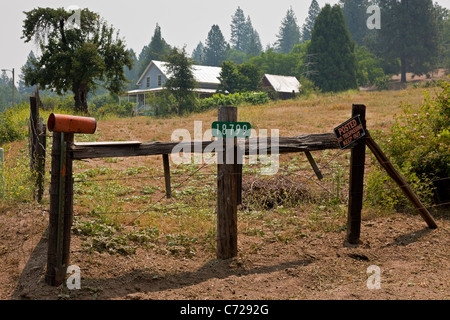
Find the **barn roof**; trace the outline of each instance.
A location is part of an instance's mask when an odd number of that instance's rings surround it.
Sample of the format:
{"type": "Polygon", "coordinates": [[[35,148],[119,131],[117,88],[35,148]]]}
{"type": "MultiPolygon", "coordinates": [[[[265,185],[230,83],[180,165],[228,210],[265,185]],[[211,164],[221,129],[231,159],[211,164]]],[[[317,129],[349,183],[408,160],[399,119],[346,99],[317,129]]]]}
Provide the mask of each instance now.
{"type": "Polygon", "coordinates": [[[266,74],[264,76],[265,78],[276,92],[291,93],[294,91],[295,93],[299,93],[300,88],[301,84],[300,83],[297,79],[297,77],[266,74]]]}

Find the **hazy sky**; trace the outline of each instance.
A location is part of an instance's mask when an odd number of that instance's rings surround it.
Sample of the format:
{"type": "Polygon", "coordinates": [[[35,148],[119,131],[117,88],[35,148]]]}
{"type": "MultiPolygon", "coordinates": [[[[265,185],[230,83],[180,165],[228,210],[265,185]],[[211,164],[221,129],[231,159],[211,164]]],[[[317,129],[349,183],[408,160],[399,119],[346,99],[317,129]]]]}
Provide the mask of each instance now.
{"type": "MultiPolygon", "coordinates": [[[[183,0],[166,0],[162,1],[142,0],[131,0],[125,1],[107,0],[17,0],[15,1],[1,1],[0,22],[0,69],[10,69],[15,68],[17,77],[20,72],[20,68],[25,64],[27,56],[30,50],[38,51],[35,45],[31,43],[25,44],[21,38],[24,16],[23,12],[39,7],[67,8],[71,6],[86,7],[102,16],[120,32],[120,36],[126,40],[127,46],[139,54],[143,47],[149,43],[157,23],[161,26],[162,35],[170,45],[180,47],[186,46],[186,50],[190,55],[200,40],[204,43],[212,24],[218,24],[228,42],[230,38],[230,30],[231,18],[239,5],[246,16],[250,16],[254,27],[259,33],[263,47],[275,42],[282,20],[285,16],[288,9],[292,6],[300,26],[304,23],[312,0],[183,0]]],[[[327,3],[334,5],[340,0],[317,0],[321,8],[327,3]]],[[[450,0],[437,0],[440,5],[450,9],[450,0]]]]}

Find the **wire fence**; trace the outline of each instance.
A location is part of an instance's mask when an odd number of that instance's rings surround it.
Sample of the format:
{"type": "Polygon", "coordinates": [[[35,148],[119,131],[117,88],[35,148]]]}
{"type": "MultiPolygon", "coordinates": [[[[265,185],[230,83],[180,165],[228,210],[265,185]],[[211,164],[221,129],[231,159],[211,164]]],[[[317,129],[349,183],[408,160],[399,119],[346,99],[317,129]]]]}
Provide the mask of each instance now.
{"type": "MultiPolygon", "coordinates": [[[[89,213],[115,215],[135,215],[129,224],[133,224],[139,218],[156,210],[163,210],[158,205],[163,202],[167,205],[179,201],[184,188],[190,185],[194,189],[207,184],[210,192],[209,197],[214,200],[216,187],[217,165],[205,164],[200,165],[190,164],[187,169],[183,166],[173,166],[171,174],[173,197],[168,200],[163,180],[165,176],[161,168],[146,168],[140,172],[127,172],[137,167],[121,168],[112,166],[110,172],[95,172],[95,166],[87,165],[88,169],[79,171],[74,173],[75,193],[75,202],[78,202],[75,214],[84,215],[89,213]],[[101,192],[95,197],[89,197],[88,205],[84,200],[86,193],[94,184],[98,186],[109,182],[124,186],[132,184],[134,188],[113,193],[113,197],[109,196],[105,197],[101,192]],[[94,173],[87,175],[83,172],[90,170],[94,173]],[[103,205],[108,198],[111,203],[107,205],[103,205]],[[149,181],[154,184],[144,183],[149,181]],[[142,189],[147,186],[147,190],[142,189]],[[84,202],[80,206],[79,202],[84,202]]],[[[276,174],[271,177],[271,182],[283,180],[300,190],[319,195],[323,198],[331,198],[345,204],[348,200],[349,150],[326,150],[314,152],[313,154],[323,178],[322,180],[318,179],[307,158],[303,153],[292,154],[288,156],[280,154],[280,163],[276,174]]],[[[269,177],[261,174],[261,165],[244,164],[243,171],[243,183],[250,179],[255,186],[255,180],[265,181],[269,177]]],[[[46,156],[47,173],[44,177],[44,185],[48,186],[50,182],[49,167],[51,160],[51,154],[47,151],[46,156]]],[[[442,203],[428,203],[424,206],[428,209],[446,207],[450,202],[442,203]]],[[[378,170],[371,160],[369,156],[366,156],[366,173],[371,170],[378,170]]],[[[47,134],[46,150],[52,150],[52,134],[47,134]]],[[[423,181],[424,184],[431,184],[439,181],[450,180],[450,178],[423,181]]],[[[211,200],[208,204],[215,213],[215,205],[211,200]]],[[[192,201],[188,201],[191,207],[197,205],[192,201]]],[[[248,163],[248,157],[244,158],[244,163],[248,163]]],[[[243,190],[245,197],[248,190],[243,190]]]]}
{"type": "MultiPolygon", "coordinates": [[[[141,216],[154,210],[156,205],[164,200],[172,202],[188,200],[190,206],[195,205],[195,201],[189,201],[189,194],[197,192],[199,188],[207,189],[209,194],[204,197],[212,201],[215,197],[216,179],[217,173],[216,166],[208,164],[200,165],[189,165],[189,170],[181,170],[176,167],[172,169],[171,177],[173,198],[168,199],[164,185],[161,180],[166,176],[158,171],[156,173],[132,176],[127,176],[123,171],[113,176],[104,172],[100,176],[87,177],[82,174],[75,174],[75,183],[81,186],[75,190],[89,188],[93,183],[102,184],[113,182],[123,185],[131,184],[148,181],[154,181],[152,186],[142,183],[137,188],[129,188],[118,192],[125,199],[133,199],[130,194],[143,193],[142,201],[151,198],[152,202],[149,204],[144,201],[140,204],[140,208],[132,210],[95,210],[95,214],[138,214],[132,221],[133,222],[141,216]]],[[[346,175],[344,171],[348,164],[335,164],[331,166],[333,161],[345,154],[340,150],[324,162],[318,161],[319,168],[324,174],[324,181],[320,181],[310,166],[306,158],[296,157],[285,165],[281,164],[274,176],[268,176],[261,174],[262,165],[248,165],[244,164],[242,177],[244,186],[247,180],[252,180],[253,186],[258,181],[270,180],[271,182],[282,179],[289,182],[291,188],[295,186],[302,190],[311,189],[313,184],[327,194],[335,196],[338,191],[340,197],[344,198],[346,181],[343,181],[346,175]],[[335,179],[338,174],[339,186],[329,184],[332,179],[335,179]]],[[[119,199],[115,197],[114,204],[120,203],[119,199]]],[[[345,158],[340,161],[347,162],[345,158]]],[[[136,195],[135,200],[140,197],[136,195]]],[[[249,191],[244,189],[244,193],[249,191]]],[[[91,208],[94,203],[90,203],[91,208]]],[[[211,201],[207,204],[212,205],[211,201]]],[[[202,202],[201,206],[206,205],[202,202]]],[[[145,169],[141,171],[149,171],[145,169]]]]}
{"type": "MultiPolygon", "coordinates": [[[[194,241],[213,248],[217,238],[215,222],[217,211],[217,164],[171,164],[171,198],[167,197],[165,186],[165,176],[161,157],[149,160],[140,157],[128,162],[121,158],[74,161],[74,217],[80,221],[90,221],[95,224],[104,221],[111,221],[122,227],[108,236],[112,239],[116,236],[141,236],[129,230],[158,230],[164,235],[153,239],[155,246],[169,250],[180,248],[193,250],[194,241]]],[[[350,150],[326,150],[311,152],[323,179],[320,179],[304,153],[281,154],[275,175],[262,175],[264,167],[272,165],[263,163],[249,164],[249,157],[244,157],[242,177],[242,203],[238,206],[240,221],[244,225],[239,232],[250,235],[264,234],[265,239],[272,237],[278,239],[282,233],[295,232],[302,234],[308,232],[300,229],[310,222],[301,222],[297,220],[296,225],[290,225],[288,230],[277,221],[280,210],[300,210],[306,206],[312,214],[318,210],[323,210],[322,218],[317,215],[313,218],[321,219],[328,214],[332,220],[326,228],[333,230],[345,230],[345,217],[349,196],[350,150]],[[263,223],[254,217],[262,212],[265,214],[263,223]]],[[[365,162],[366,174],[381,169],[367,153],[365,162]]],[[[426,203],[426,208],[439,210],[450,203],[426,203]]],[[[283,216],[286,221],[295,220],[297,216],[283,216]]],[[[49,186],[50,178],[48,170],[44,184],[49,186]]],[[[450,179],[444,178],[423,182],[431,183],[450,179]]],[[[52,139],[47,140],[47,150],[51,150],[52,139]]],[[[50,152],[47,152],[47,170],[50,165],[50,152]]],[[[121,246],[114,242],[112,250],[117,250],[121,246]]],[[[365,191],[368,183],[365,178],[365,191]]],[[[145,237],[154,237],[146,233],[145,237]]]]}
{"type": "MultiPolygon", "coordinates": [[[[101,170],[91,172],[88,177],[81,172],[75,174],[76,194],[75,200],[78,206],[78,214],[91,213],[95,214],[122,215],[130,214],[136,216],[129,222],[130,226],[141,217],[154,211],[164,210],[160,205],[164,200],[164,205],[170,208],[199,207],[208,207],[215,212],[215,205],[217,166],[209,164],[190,164],[187,170],[176,166],[172,168],[171,178],[172,188],[172,197],[168,200],[164,184],[165,177],[160,168],[133,167],[137,172],[127,173],[127,169],[120,171],[120,169],[101,172],[101,170]],[[206,189],[208,194],[202,193],[203,201],[193,201],[189,196],[199,195],[199,189],[206,189]],[[85,192],[95,184],[99,194],[85,192]],[[103,195],[111,188],[112,197],[103,195]],[[87,202],[83,200],[84,196],[91,194],[87,202]],[[178,202],[179,206],[169,206],[178,202]],[[116,189],[122,185],[126,188],[116,189]]],[[[264,188],[268,192],[300,192],[309,196],[301,199],[331,199],[345,205],[348,200],[349,170],[349,152],[344,150],[325,150],[314,154],[323,179],[319,179],[313,170],[307,158],[300,153],[290,157],[286,160],[281,160],[276,174],[269,176],[261,174],[262,165],[243,164],[243,197],[245,203],[245,199],[256,185],[263,198],[264,188]],[[261,188],[258,184],[265,183],[265,187],[261,188]],[[285,181],[276,186],[276,181],[285,181]],[[284,190],[275,190],[277,187],[284,190]]],[[[375,168],[369,157],[366,157],[366,172],[375,168]]],[[[437,208],[450,204],[450,203],[427,204],[426,208],[437,208]]],[[[445,179],[430,180],[425,183],[432,183],[439,180],[449,180],[445,179]]]]}

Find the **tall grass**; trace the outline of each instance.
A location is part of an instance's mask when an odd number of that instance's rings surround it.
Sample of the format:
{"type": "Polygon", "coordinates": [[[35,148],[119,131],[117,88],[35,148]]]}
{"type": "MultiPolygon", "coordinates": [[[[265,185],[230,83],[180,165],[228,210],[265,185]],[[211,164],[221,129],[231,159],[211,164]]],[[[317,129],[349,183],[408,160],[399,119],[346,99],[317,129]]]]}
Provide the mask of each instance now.
{"type": "MultiPolygon", "coordinates": [[[[84,241],[86,251],[102,251],[114,254],[132,254],[136,246],[143,245],[167,254],[191,257],[204,248],[207,253],[214,255],[216,226],[215,202],[216,196],[216,178],[212,167],[203,175],[194,175],[188,182],[183,181],[198,169],[198,165],[172,166],[172,199],[161,199],[165,190],[161,158],[156,157],[134,159],[110,159],[74,163],[75,183],[74,201],[76,218],[74,230],[84,241]]],[[[331,164],[323,182],[329,192],[313,193],[304,186],[288,183],[289,173],[304,170],[313,175],[309,164],[300,162],[301,153],[291,157],[284,155],[281,159],[286,169],[285,176],[255,182],[255,167],[244,165],[244,176],[248,179],[244,189],[244,201],[238,213],[239,232],[252,239],[255,249],[267,242],[277,241],[286,242],[299,238],[317,236],[325,232],[342,232],[345,228],[347,173],[345,165],[348,161],[344,154],[336,165],[331,164]]],[[[291,100],[272,102],[262,105],[240,105],[238,112],[239,121],[249,121],[256,129],[280,129],[281,136],[294,136],[299,134],[328,132],[351,116],[351,104],[356,103],[366,104],[368,108],[367,116],[369,130],[379,129],[390,132],[395,114],[401,112],[401,102],[417,106],[423,101],[422,88],[410,88],[402,91],[364,92],[353,91],[336,94],[316,94],[291,100]]],[[[8,112],[4,126],[7,131],[18,132],[18,142],[1,141],[7,156],[4,175],[5,191],[2,201],[12,204],[32,202],[33,186],[26,141],[29,105],[25,103],[8,112]]],[[[100,124],[102,137],[107,140],[127,139],[145,141],[170,139],[170,133],[179,128],[191,128],[196,120],[204,120],[203,130],[207,130],[210,123],[217,119],[217,110],[166,119],[146,117],[102,119],[100,124]]],[[[372,198],[366,199],[366,205],[386,211],[385,202],[392,204],[388,197],[375,198],[376,188],[387,187],[384,182],[368,180],[372,198]]],[[[55,105],[52,110],[42,109],[40,116],[46,120],[50,112],[71,113],[70,109],[55,105]]],[[[316,161],[326,163],[335,153],[325,151],[315,154],[316,161]]],[[[76,136],[76,140],[97,138],[99,133],[91,137],[76,136]]]]}

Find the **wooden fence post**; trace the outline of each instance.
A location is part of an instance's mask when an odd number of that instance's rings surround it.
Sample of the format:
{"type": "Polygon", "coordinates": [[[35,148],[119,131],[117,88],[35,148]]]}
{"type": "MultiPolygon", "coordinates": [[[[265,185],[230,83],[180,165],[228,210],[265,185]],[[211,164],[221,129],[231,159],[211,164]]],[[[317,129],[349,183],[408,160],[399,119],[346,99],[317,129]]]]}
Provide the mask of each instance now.
{"type": "MultiPolygon", "coordinates": [[[[228,259],[237,256],[237,171],[235,143],[235,138],[220,138],[224,144],[223,151],[218,152],[217,188],[217,245],[216,254],[218,259],[228,259]]],[[[218,121],[233,122],[237,121],[237,107],[225,107],[223,106],[218,108],[218,121]]]]}
{"type": "Polygon", "coordinates": [[[72,159],[70,152],[74,137],[73,133],[65,133],[53,132],[52,161],[51,167],[52,172],[50,190],[50,213],[48,235],[48,245],[47,268],[45,279],[48,285],[59,286],[64,280],[69,260],[71,232],[71,228],[73,220],[73,188],[72,159]]]}
{"type": "Polygon", "coordinates": [[[164,174],[165,180],[166,196],[169,200],[171,197],[171,185],[170,170],[169,155],[167,154],[162,154],[163,158],[164,174]]]}
{"type": "Polygon", "coordinates": [[[437,228],[437,224],[430,213],[423,205],[420,200],[399,172],[395,169],[393,165],[378,145],[372,138],[369,134],[366,140],[368,146],[380,164],[386,171],[389,176],[397,183],[401,190],[404,194],[410,201],[427,224],[429,228],[433,229],[437,228]]]}
{"type": "Polygon", "coordinates": [[[38,100],[36,96],[36,90],[30,97],[30,121],[29,125],[30,159],[30,167],[33,173],[34,171],[35,173],[37,153],[36,150],[38,144],[39,128],[39,111],[38,100]]]}
{"type": "MultiPolygon", "coordinates": [[[[347,241],[352,244],[357,244],[360,238],[361,224],[361,214],[363,203],[364,176],[365,158],[366,145],[365,136],[358,141],[356,146],[351,150],[350,171],[349,201],[348,206],[347,235],[347,241]]],[[[363,105],[358,105],[354,104],[352,108],[352,117],[359,115],[364,129],[366,129],[366,107],[363,105]]]]}
{"type": "Polygon", "coordinates": [[[73,162],[70,150],[74,142],[74,133],[65,133],[64,142],[65,159],[64,198],[64,212],[63,235],[62,263],[62,267],[61,274],[63,280],[66,275],[66,270],[69,265],[70,251],[71,237],[71,233],[73,222],[73,194],[74,196],[73,187],[74,183],[73,172],[73,162]]]}
{"type": "Polygon", "coordinates": [[[35,186],[34,191],[34,197],[39,202],[43,201],[42,200],[44,184],[45,168],[46,128],[41,117],[39,119],[39,108],[41,105],[38,86],[36,87],[30,98],[29,140],[30,156],[30,167],[34,177],[34,182],[35,186]]]}
{"type": "Polygon", "coordinates": [[[46,153],[46,136],[47,132],[46,127],[47,126],[40,122],[39,139],[37,144],[36,157],[36,173],[37,195],[37,200],[40,204],[43,198],[44,188],[45,173],[46,153]]]}
{"type": "Polygon", "coordinates": [[[50,212],[49,216],[48,241],[47,268],[45,278],[47,284],[55,286],[56,284],[57,249],[58,243],[58,224],[59,194],[59,184],[61,177],[60,163],[61,153],[61,140],[62,134],[58,132],[53,132],[53,137],[51,159],[51,171],[50,194],[50,212]]]}

